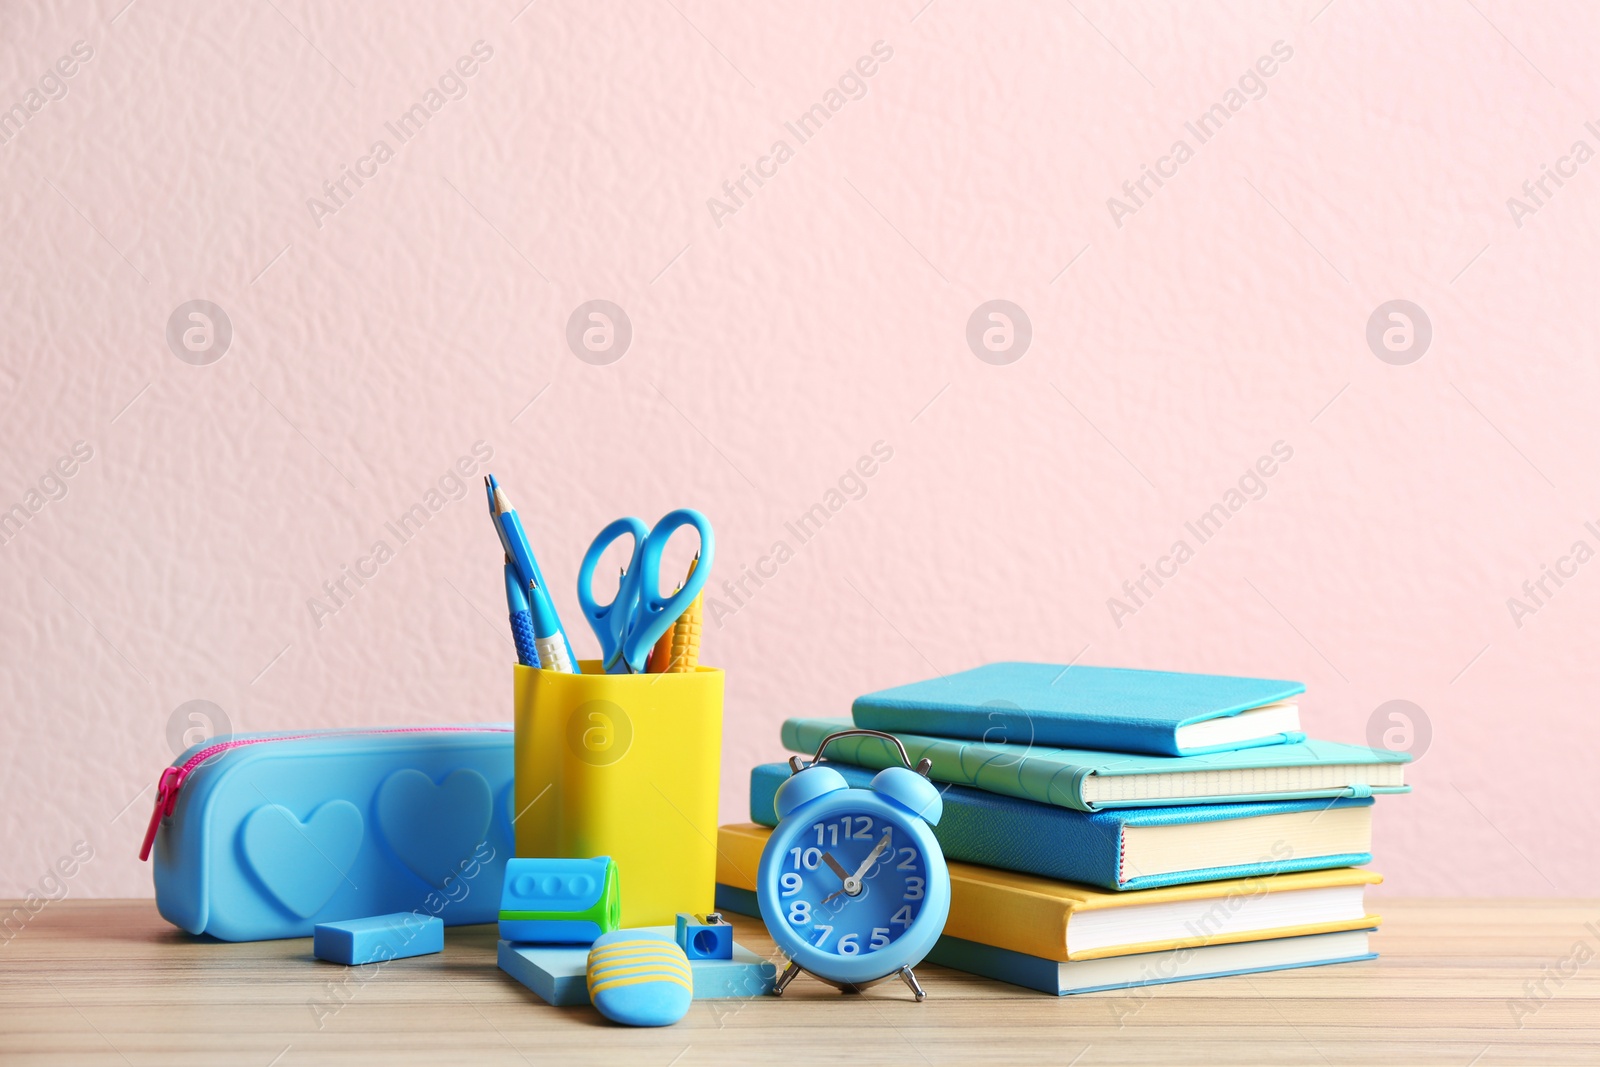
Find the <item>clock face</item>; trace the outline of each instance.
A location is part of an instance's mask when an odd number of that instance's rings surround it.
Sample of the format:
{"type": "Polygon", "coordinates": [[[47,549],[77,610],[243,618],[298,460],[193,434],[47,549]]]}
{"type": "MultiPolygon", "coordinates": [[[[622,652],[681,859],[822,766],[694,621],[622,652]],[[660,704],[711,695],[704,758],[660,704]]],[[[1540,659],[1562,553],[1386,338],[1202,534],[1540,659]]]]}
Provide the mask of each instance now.
{"type": "Polygon", "coordinates": [[[912,927],[928,898],[928,865],[914,838],[879,815],[836,811],[801,825],[789,839],[791,845],[779,859],[777,882],[780,919],[799,939],[817,951],[838,956],[868,955],[890,947],[912,927]]]}

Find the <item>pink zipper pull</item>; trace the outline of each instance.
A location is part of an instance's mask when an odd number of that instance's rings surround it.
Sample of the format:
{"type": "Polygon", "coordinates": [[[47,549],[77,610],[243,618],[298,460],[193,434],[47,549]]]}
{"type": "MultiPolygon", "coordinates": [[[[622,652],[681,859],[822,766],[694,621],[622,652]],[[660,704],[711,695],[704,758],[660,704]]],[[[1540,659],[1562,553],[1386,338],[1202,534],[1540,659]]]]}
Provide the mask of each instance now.
{"type": "Polygon", "coordinates": [[[178,792],[187,774],[187,764],[183,767],[170,767],[164,770],[158,782],[154,808],[140,852],[140,861],[147,861],[162,818],[172,815],[175,809],[178,792]]]}

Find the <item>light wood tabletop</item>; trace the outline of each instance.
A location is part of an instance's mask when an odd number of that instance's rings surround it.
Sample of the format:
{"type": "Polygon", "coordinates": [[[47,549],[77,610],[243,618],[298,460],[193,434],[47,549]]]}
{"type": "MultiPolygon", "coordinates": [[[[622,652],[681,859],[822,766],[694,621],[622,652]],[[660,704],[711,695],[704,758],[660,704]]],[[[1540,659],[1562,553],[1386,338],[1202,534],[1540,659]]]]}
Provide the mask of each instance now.
{"type": "MultiPolygon", "coordinates": [[[[590,1008],[552,1008],[496,969],[493,926],[451,928],[443,953],[356,970],[313,960],[309,939],[232,944],[194,939],[165,924],[150,901],[64,901],[48,904],[0,946],[0,1064],[225,1064],[231,1067],[289,1067],[333,1063],[520,1065],[625,1063],[629,1067],[691,1067],[698,1064],[1138,1064],[1447,1064],[1455,1067],[1600,1062],[1600,900],[1379,900],[1384,927],[1374,940],[1380,960],[1058,999],[929,965],[918,970],[929,999],[917,1005],[897,982],[847,997],[802,975],[781,999],[696,1002],[682,1023],[643,1031],[611,1025],[590,1008]]],[[[733,916],[740,943],[769,957],[774,949],[758,921],[733,916]]]]}

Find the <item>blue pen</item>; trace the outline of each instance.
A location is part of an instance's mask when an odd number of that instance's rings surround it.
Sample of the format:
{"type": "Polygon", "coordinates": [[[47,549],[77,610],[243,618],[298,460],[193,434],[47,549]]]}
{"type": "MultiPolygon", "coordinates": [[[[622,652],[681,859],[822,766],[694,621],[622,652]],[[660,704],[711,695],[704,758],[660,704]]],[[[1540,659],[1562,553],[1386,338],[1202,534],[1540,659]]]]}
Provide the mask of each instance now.
{"type": "Polygon", "coordinates": [[[531,606],[532,626],[538,658],[544,669],[566,673],[576,673],[568,653],[565,635],[562,631],[555,610],[543,588],[536,582],[529,586],[529,599],[531,606]]]}
{"type": "Polygon", "coordinates": [[[527,597],[513,564],[508,556],[504,569],[506,594],[510,621],[519,662],[523,666],[536,668],[540,666],[532,615],[527,597]]]}
{"type": "MultiPolygon", "coordinates": [[[[491,475],[486,480],[496,527],[506,551],[515,565],[524,588],[535,585],[544,591],[547,587],[531,549],[522,523],[506,492],[491,475]]],[[[553,605],[546,596],[550,622],[553,627],[553,636],[559,637],[569,664],[576,664],[576,656],[553,605]]],[[[530,606],[535,606],[530,597],[530,606]]]]}

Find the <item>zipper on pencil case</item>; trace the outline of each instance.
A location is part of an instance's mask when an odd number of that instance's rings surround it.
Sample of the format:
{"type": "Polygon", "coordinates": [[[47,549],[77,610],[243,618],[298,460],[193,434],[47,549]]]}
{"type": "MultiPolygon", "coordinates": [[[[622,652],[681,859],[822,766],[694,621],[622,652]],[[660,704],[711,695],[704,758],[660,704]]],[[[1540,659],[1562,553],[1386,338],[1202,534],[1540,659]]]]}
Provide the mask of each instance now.
{"type": "Polygon", "coordinates": [[[154,808],[142,845],[139,858],[147,862],[161,819],[173,815],[179,791],[191,772],[210,758],[231,750],[259,744],[334,737],[414,733],[493,732],[514,732],[508,727],[446,727],[411,727],[320,731],[232,740],[206,746],[193,755],[181,765],[169,767],[163,771],[158,782],[154,808]]]}

